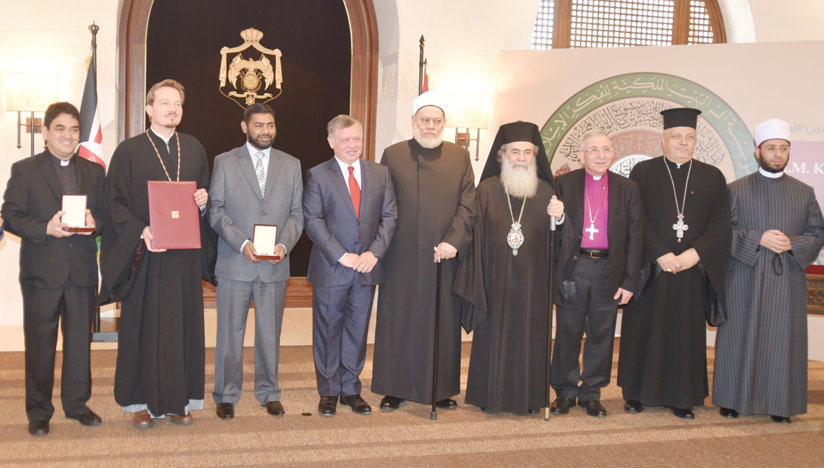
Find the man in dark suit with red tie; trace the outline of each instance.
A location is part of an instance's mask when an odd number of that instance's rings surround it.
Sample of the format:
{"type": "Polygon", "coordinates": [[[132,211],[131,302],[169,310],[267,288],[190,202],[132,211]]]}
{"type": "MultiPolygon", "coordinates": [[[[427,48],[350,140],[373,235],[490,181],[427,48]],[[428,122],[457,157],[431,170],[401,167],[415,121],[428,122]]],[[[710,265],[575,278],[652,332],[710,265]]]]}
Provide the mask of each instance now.
{"type": "Polygon", "coordinates": [[[54,408],[51,402],[58,323],[62,326],[63,346],[63,362],[61,380],[61,399],[65,416],[87,426],[98,426],[102,420],[85,405],[91,396],[90,354],[91,320],[98,278],[96,241],[91,232],[73,233],[63,221],[62,198],[64,194],[86,195],[85,226],[90,227],[102,226],[103,195],[105,172],[102,166],[75,156],[80,134],[80,117],[77,109],[71,103],[59,102],[49,106],[45,112],[42,133],[47,148],[41,154],[14,163],[5,193],[2,211],[6,229],[21,238],[20,261],[20,281],[23,299],[25,350],[26,406],[30,435],[39,436],[47,435],[54,408]]]}
{"type": "Polygon", "coordinates": [[[334,150],[334,157],[308,171],[303,200],[305,230],[313,242],[308,277],[313,286],[313,345],[317,382],[320,399],[318,411],[321,416],[334,416],[338,399],[358,414],[371,414],[371,406],[360,396],[361,386],[359,376],[365,361],[367,331],[376,285],[382,281],[382,259],[394,234],[397,212],[395,196],[388,168],[361,158],[363,133],[362,124],[348,115],[337,115],[327,125],[329,146],[334,150]]]}
{"type": "Polygon", "coordinates": [[[551,384],[558,395],[550,410],[557,415],[567,414],[576,401],[592,417],[605,417],[607,412],[600,402],[600,392],[610,381],[617,307],[628,303],[638,285],[642,251],[642,208],[639,189],[636,183],[618,174],[608,172],[615,154],[607,134],[596,130],[584,135],[579,156],[583,168],[560,176],[556,180],[566,211],[556,277],[557,328],[551,371],[551,384]],[[583,333],[586,337],[582,368],[578,362],[583,333]]]}

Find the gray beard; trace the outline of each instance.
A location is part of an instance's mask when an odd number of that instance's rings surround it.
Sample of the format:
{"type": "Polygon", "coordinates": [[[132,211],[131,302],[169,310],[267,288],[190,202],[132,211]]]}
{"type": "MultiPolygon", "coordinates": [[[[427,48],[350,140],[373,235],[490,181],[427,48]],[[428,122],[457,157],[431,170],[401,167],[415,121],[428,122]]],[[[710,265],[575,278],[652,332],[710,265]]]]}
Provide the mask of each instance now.
{"type": "Polygon", "coordinates": [[[531,164],[529,168],[525,170],[521,168],[514,168],[512,163],[506,160],[503,160],[501,166],[500,180],[505,190],[509,195],[521,198],[530,198],[536,196],[538,184],[537,167],[535,163],[531,164]]]}
{"type": "Polygon", "coordinates": [[[424,148],[428,149],[432,149],[436,148],[441,145],[442,141],[442,136],[434,137],[425,137],[417,128],[413,128],[413,138],[418,144],[424,148]]]}

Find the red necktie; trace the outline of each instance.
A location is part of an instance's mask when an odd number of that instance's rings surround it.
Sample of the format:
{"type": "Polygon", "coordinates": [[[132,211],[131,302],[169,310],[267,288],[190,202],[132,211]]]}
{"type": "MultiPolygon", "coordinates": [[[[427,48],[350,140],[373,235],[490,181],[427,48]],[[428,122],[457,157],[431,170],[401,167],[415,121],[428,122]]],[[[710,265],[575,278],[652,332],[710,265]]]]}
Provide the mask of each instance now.
{"type": "Polygon", "coordinates": [[[352,199],[353,204],[357,217],[359,217],[359,211],[361,196],[361,191],[359,186],[355,178],[354,173],[354,168],[351,166],[348,167],[349,173],[348,182],[350,195],[352,199]]]}

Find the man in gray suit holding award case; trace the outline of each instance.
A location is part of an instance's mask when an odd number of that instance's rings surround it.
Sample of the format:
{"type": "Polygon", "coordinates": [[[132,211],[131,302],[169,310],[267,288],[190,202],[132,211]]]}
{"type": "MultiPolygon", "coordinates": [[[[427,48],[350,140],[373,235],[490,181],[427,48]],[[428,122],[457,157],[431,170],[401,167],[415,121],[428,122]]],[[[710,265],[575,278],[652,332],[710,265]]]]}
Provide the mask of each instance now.
{"type": "Polygon", "coordinates": [[[218,279],[217,294],[218,317],[216,347],[214,397],[217,416],[223,419],[234,418],[234,405],[240,400],[243,375],[242,354],[247,314],[252,300],[255,308],[255,396],[271,415],[282,415],[285,411],[280,401],[281,391],[278,385],[278,355],[287,281],[290,275],[288,254],[298,241],[304,225],[301,204],[303,188],[299,160],[271,147],[276,135],[274,111],[264,104],[253,104],[244,111],[241,129],[247,136],[247,144],[215,157],[210,194],[211,201],[210,224],[219,236],[218,255],[215,273],[218,279]],[[255,224],[277,225],[278,229],[274,257],[264,260],[260,258],[253,242],[255,224]]]}
{"type": "Polygon", "coordinates": [[[313,242],[308,277],[313,286],[313,348],[318,390],[321,397],[317,412],[322,416],[334,416],[338,399],[358,414],[371,415],[371,406],[360,397],[361,385],[359,376],[364,366],[368,326],[376,284],[382,281],[382,259],[394,234],[397,215],[395,196],[388,168],[361,158],[363,131],[361,123],[348,115],[338,115],[328,123],[328,143],[334,151],[334,157],[308,171],[303,203],[307,234],[313,242]]]}

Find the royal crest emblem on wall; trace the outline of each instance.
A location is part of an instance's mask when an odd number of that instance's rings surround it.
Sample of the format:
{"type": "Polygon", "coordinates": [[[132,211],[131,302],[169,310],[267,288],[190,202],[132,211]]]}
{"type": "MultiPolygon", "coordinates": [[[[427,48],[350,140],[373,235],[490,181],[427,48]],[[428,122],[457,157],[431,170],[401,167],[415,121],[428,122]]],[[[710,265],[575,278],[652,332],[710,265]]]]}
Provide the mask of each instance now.
{"type": "Polygon", "coordinates": [[[239,34],[245,42],[239,46],[231,48],[225,46],[220,49],[221,58],[219,80],[220,84],[219,89],[220,93],[235,102],[244,109],[255,102],[266,103],[278,97],[282,92],[282,84],[281,51],[277,49],[268,49],[259,42],[263,37],[263,32],[250,27],[239,34]]]}

